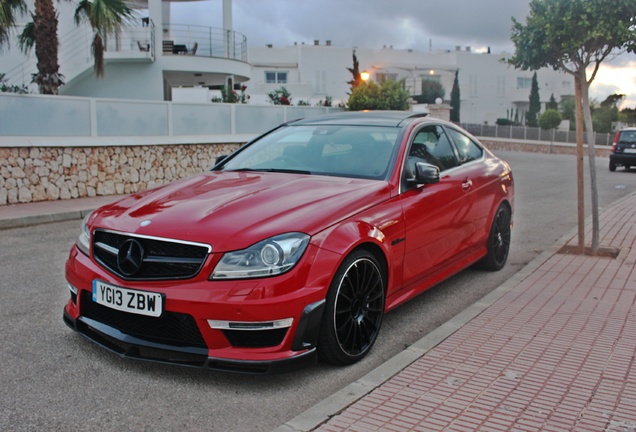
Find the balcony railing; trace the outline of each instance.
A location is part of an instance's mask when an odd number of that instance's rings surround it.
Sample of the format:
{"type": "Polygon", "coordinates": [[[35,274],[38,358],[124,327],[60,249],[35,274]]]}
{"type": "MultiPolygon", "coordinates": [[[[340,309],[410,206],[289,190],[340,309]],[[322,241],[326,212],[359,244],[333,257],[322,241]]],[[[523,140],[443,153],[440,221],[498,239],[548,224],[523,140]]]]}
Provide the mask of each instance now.
{"type": "Polygon", "coordinates": [[[243,34],[233,31],[225,29],[193,25],[171,24],[163,24],[163,50],[164,54],[186,54],[209,57],[223,58],[245,62],[247,62],[247,38],[243,34]]]}

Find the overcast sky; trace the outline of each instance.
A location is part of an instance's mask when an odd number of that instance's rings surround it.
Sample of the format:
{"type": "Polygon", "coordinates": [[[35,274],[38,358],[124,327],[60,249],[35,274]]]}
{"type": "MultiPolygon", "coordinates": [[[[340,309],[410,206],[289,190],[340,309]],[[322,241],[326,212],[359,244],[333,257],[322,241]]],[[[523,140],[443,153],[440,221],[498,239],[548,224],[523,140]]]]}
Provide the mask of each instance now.
{"type": "MultiPolygon", "coordinates": [[[[334,46],[374,48],[391,45],[396,49],[414,49],[422,51],[454,49],[458,45],[464,47],[469,46],[476,51],[490,47],[493,53],[514,52],[514,47],[510,40],[512,17],[524,23],[529,10],[529,1],[525,0],[233,0],[233,29],[247,36],[248,46],[271,44],[278,46],[289,46],[298,43],[312,44],[314,40],[331,40],[334,46]]],[[[636,107],[636,56],[624,54],[608,63],[594,84],[591,95],[600,101],[610,94],[616,92],[628,94],[623,106],[636,107]]],[[[194,24],[222,28],[222,0],[208,0],[199,2],[173,3],[171,22],[177,24],[194,24]]]]}

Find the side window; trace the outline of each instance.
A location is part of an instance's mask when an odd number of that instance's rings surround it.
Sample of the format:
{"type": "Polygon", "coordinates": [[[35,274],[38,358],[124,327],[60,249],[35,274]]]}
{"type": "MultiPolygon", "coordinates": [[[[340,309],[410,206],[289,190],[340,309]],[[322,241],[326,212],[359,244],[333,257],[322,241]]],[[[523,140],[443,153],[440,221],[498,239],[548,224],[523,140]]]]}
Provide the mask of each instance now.
{"type": "Polygon", "coordinates": [[[407,164],[407,169],[413,169],[416,162],[425,162],[437,166],[442,171],[458,166],[458,162],[452,146],[442,127],[438,126],[426,126],[417,133],[411,145],[408,157],[407,164]]]}
{"type": "Polygon", "coordinates": [[[462,164],[481,158],[483,153],[483,149],[477,144],[468,137],[462,133],[454,129],[448,128],[448,131],[454,141],[458,151],[460,159],[460,161],[462,164]]]}

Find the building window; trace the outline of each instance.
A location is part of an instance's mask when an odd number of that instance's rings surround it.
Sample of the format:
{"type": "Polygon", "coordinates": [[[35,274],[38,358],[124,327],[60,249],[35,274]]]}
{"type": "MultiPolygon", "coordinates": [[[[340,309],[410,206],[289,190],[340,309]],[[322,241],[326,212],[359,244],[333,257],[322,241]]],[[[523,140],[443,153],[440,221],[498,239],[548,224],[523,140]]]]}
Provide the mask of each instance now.
{"type": "Polygon", "coordinates": [[[478,90],[478,76],[476,75],[470,75],[469,78],[469,95],[472,97],[477,97],[479,93],[478,90]]]}
{"type": "Polygon", "coordinates": [[[283,84],[287,83],[287,72],[280,72],[266,71],[265,74],[265,79],[266,83],[271,84],[276,84],[278,83],[283,84]]]}
{"type": "Polygon", "coordinates": [[[323,71],[316,71],[315,92],[315,93],[320,94],[325,94],[327,93],[326,88],[326,71],[322,70],[323,71]]]}
{"type": "Polygon", "coordinates": [[[517,80],[517,89],[530,89],[532,85],[532,79],[530,78],[526,78],[518,77],[517,80]]]}
{"type": "Polygon", "coordinates": [[[395,73],[377,73],[375,74],[377,83],[381,83],[385,81],[389,81],[396,82],[397,80],[397,74],[395,73]]]}
{"type": "Polygon", "coordinates": [[[505,97],[506,93],[506,89],[505,76],[498,76],[497,79],[497,96],[500,97],[505,97]]]}

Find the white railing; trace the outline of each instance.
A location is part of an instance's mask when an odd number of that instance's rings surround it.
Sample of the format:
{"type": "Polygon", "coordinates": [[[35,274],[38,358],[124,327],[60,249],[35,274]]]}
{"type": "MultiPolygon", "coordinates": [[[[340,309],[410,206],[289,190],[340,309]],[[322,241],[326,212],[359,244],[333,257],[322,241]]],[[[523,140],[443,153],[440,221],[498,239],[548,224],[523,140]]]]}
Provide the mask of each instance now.
{"type": "MultiPolygon", "coordinates": [[[[86,25],[72,27],[69,31],[60,35],[59,39],[58,60],[60,71],[66,84],[93,66],[94,62],[91,50],[91,46],[94,35],[90,27],[86,25]]],[[[146,57],[153,61],[155,52],[154,39],[154,25],[150,22],[148,26],[127,26],[120,32],[108,38],[105,42],[105,56],[107,60],[111,53],[129,53],[131,58],[146,57]]],[[[32,51],[26,60],[5,73],[5,79],[8,85],[26,86],[33,92],[38,92],[37,86],[31,83],[32,75],[37,73],[37,59],[32,51]]]]}
{"type": "Polygon", "coordinates": [[[0,148],[4,137],[162,137],[200,135],[238,135],[262,133],[284,122],[341,110],[337,108],[294,106],[261,106],[242,104],[202,104],[155,101],[140,101],[40,95],[23,95],[0,93],[0,148]]]}

